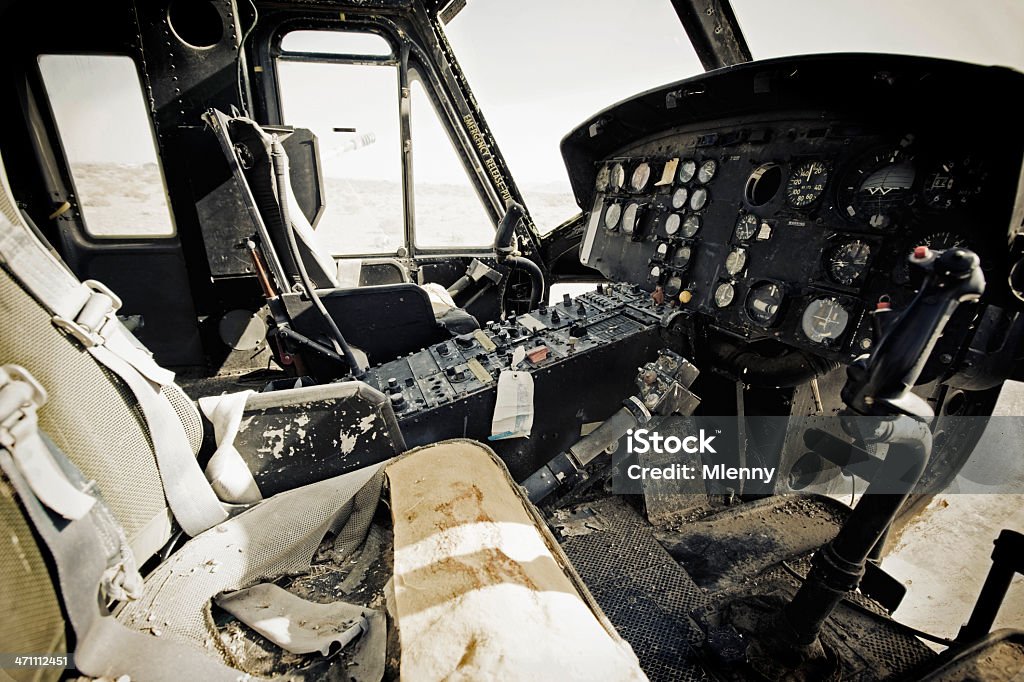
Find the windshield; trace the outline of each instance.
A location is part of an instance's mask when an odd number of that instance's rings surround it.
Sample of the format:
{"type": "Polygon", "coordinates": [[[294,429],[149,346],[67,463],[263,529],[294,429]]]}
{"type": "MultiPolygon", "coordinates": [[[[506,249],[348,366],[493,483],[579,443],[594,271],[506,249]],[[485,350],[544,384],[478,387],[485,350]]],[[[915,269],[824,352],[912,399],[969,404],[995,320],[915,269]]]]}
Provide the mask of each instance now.
{"type": "MultiPolygon", "coordinates": [[[[592,0],[584,4],[572,0],[471,0],[444,29],[541,234],[546,233],[578,212],[558,148],[562,137],[589,116],[614,103],[651,88],[703,72],[670,0],[641,0],[629,4],[627,12],[618,0],[592,0]]],[[[924,55],[979,63],[1005,65],[1024,70],[1024,43],[1017,34],[1024,23],[1024,3],[1019,0],[988,0],[983,4],[952,0],[865,0],[855,3],[822,2],[818,0],[733,0],[732,4],[755,60],[797,54],[840,52],[886,52],[924,55]]]]}
{"type": "Polygon", "coordinates": [[[732,0],[732,5],[753,57],[759,59],[800,54],[846,52],[882,52],[929,56],[990,65],[1003,65],[1024,70],[1024,43],[1019,35],[1024,22],[1024,4],[1019,0],[986,0],[982,2],[966,2],[962,0],[861,0],[855,3],[825,2],[818,0],[783,0],[775,2],[760,0],[732,0]]]}
{"type": "Polygon", "coordinates": [[[579,212],[558,147],[563,136],[595,112],[646,89],[703,72],[702,68],[669,0],[641,0],[629,4],[626,12],[620,0],[590,0],[584,4],[574,0],[472,0],[444,29],[537,226],[544,234],[579,212]]]}

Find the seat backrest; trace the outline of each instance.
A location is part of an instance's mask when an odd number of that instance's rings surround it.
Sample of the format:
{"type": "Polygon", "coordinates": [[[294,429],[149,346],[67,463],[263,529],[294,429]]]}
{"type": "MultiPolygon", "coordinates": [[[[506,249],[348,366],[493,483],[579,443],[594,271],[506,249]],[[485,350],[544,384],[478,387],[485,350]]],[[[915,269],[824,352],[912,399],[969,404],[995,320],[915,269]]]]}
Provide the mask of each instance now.
{"type": "MultiPolygon", "coordinates": [[[[28,291],[15,273],[19,264],[6,262],[0,259],[0,363],[15,363],[27,369],[49,391],[49,400],[39,411],[40,426],[89,478],[96,481],[116,519],[124,529],[132,549],[140,564],[162,547],[171,536],[172,520],[156,461],[152,440],[136,399],[119,378],[98,362],[77,340],[54,324],[50,312],[28,291]]],[[[4,168],[0,160],[0,243],[28,233],[37,244],[37,236],[29,231],[11,197],[4,168]]],[[[193,405],[179,387],[170,384],[162,390],[182,421],[193,452],[197,452],[202,440],[202,422],[193,405]]]]}

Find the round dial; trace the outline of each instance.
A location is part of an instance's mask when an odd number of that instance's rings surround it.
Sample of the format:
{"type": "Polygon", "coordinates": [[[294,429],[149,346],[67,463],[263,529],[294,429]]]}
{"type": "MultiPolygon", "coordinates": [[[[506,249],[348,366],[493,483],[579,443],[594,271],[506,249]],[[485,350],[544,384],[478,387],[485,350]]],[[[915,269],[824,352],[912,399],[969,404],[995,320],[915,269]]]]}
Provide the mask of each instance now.
{"type": "Polygon", "coordinates": [[[673,213],[666,218],[664,230],[667,236],[674,236],[679,230],[682,222],[682,219],[679,214],[673,213]]]}
{"type": "Polygon", "coordinates": [[[919,241],[920,245],[928,246],[931,250],[945,250],[950,248],[963,247],[968,247],[968,242],[964,237],[951,231],[941,231],[928,234],[919,241]]]}
{"type": "Polygon", "coordinates": [[[604,218],[604,225],[607,230],[616,230],[622,210],[620,205],[616,203],[612,203],[606,208],[604,218]]]}
{"type": "Polygon", "coordinates": [[[701,227],[701,218],[697,215],[688,215],[684,220],[682,226],[682,235],[687,238],[690,238],[697,234],[701,227]]]}
{"type": "Polygon", "coordinates": [[[763,326],[768,326],[774,323],[778,315],[784,295],[778,285],[770,282],[764,282],[751,289],[747,297],[745,308],[748,315],[754,323],[763,326]]]}
{"type": "Polygon", "coordinates": [[[912,156],[903,148],[882,151],[864,158],[847,175],[838,195],[840,209],[848,218],[857,222],[864,222],[877,229],[890,229],[913,199],[913,189],[916,177],[916,170],[912,156]]]}
{"type": "Polygon", "coordinates": [[[705,184],[709,182],[716,174],[718,167],[718,162],[713,159],[708,159],[702,163],[697,173],[698,182],[705,184]]]}
{"type": "Polygon", "coordinates": [[[608,187],[610,176],[610,170],[608,166],[602,166],[597,173],[596,183],[595,188],[597,192],[604,192],[608,187]]]}
{"type": "Polygon", "coordinates": [[[922,189],[922,197],[928,207],[940,210],[967,206],[981,194],[988,175],[985,166],[969,157],[956,160],[948,159],[940,162],[930,169],[925,178],[922,189]]]}
{"type": "Polygon", "coordinates": [[[725,265],[726,272],[730,275],[734,276],[743,270],[747,261],[747,256],[745,250],[741,249],[733,249],[726,258],[725,265]]]}
{"type": "Polygon", "coordinates": [[[687,266],[691,257],[691,247],[687,245],[680,246],[674,253],[672,260],[672,265],[677,268],[682,268],[687,266]]]}
{"type": "Polygon", "coordinates": [[[688,183],[695,175],[697,171],[697,167],[696,162],[692,159],[685,159],[679,164],[678,179],[680,183],[688,183]]]}
{"type": "Polygon", "coordinates": [[[822,161],[808,161],[801,164],[792,170],[786,186],[786,200],[792,207],[803,208],[809,206],[817,201],[823,195],[829,176],[829,169],[822,161]]]}
{"type": "Polygon", "coordinates": [[[677,276],[669,277],[664,286],[664,292],[666,296],[672,299],[676,298],[684,286],[681,278],[677,276]]]}
{"type": "Polygon", "coordinates": [[[630,182],[631,189],[635,192],[641,192],[646,188],[651,176],[651,169],[650,164],[646,162],[642,162],[633,171],[630,182]]]}
{"type": "Polygon", "coordinates": [[[839,284],[846,286],[853,286],[862,282],[868,271],[868,264],[871,253],[870,245],[864,241],[856,239],[841,243],[833,247],[827,252],[826,261],[826,270],[830,279],[839,284]]]}
{"type": "Polygon", "coordinates": [[[667,256],[669,248],[668,244],[660,242],[656,250],[656,257],[663,259],[667,256]]]}
{"type": "Polygon", "coordinates": [[[622,214],[622,229],[625,234],[633,234],[636,228],[639,205],[636,203],[629,203],[622,214]]]}
{"type": "Polygon", "coordinates": [[[657,280],[661,274],[661,270],[660,266],[656,265],[651,268],[650,273],[650,278],[653,280],[657,280]]]}
{"type": "Polygon", "coordinates": [[[735,238],[740,241],[747,241],[754,237],[758,229],[759,221],[758,217],[753,214],[747,213],[740,216],[736,222],[735,233],[735,238]]]}
{"type": "Polygon", "coordinates": [[[689,203],[691,210],[696,211],[701,210],[706,204],[708,200],[708,193],[706,189],[702,188],[696,188],[691,194],[689,203]]]}
{"type": "Polygon", "coordinates": [[[806,337],[813,342],[820,343],[836,339],[841,336],[846,329],[850,318],[849,312],[834,298],[824,297],[813,300],[807,307],[802,316],[802,329],[806,337]]]}
{"type": "Polygon", "coordinates": [[[676,189],[671,198],[671,204],[674,209],[680,209],[686,206],[688,195],[688,191],[686,187],[681,187],[676,189]]]}
{"type": "Polygon", "coordinates": [[[622,188],[625,181],[625,169],[621,163],[615,163],[610,172],[609,187],[614,191],[622,188]]]}
{"type": "Polygon", "coordinates": [[[727,282],[723,282],[717,287],[714,296],[714,301],[717,307],[723,308],[731,304],[735,296],[735,290],[732,284],[727,282]]]}

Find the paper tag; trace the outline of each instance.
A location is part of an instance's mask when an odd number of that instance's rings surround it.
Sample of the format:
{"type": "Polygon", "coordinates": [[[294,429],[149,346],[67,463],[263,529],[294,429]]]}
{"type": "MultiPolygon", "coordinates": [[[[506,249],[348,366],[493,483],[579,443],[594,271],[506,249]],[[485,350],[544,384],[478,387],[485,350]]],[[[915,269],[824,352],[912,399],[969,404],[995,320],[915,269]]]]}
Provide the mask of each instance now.
{"type": "Polygon", "coordinates": [[[534,416],[534,384],[532,374],[525,372],[502,370],[498,380],[496,403],[492,421],[492,433],[488,439],[493,441],[513,438],[528,437],[532,428],[534,416]]]}

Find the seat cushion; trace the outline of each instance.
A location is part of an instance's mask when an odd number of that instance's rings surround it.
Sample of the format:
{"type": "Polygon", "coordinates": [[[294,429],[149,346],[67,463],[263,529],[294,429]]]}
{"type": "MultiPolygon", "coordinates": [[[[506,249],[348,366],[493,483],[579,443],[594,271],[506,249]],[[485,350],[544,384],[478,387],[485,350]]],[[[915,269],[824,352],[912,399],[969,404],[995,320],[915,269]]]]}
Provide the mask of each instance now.
{"type": "Polygon", "coordinates": [[[401,675],[405,679],[595,680],[646,680],[632,649],[614,630],[572,568],[555,540],[494,453],[478,442],[459,440],[424,446],[392,462],[384,472],[390,487],[394,540],[394,614],[401,644],[401,675]]]}

